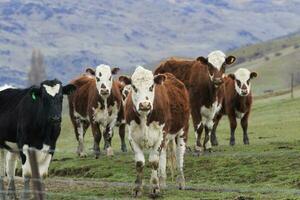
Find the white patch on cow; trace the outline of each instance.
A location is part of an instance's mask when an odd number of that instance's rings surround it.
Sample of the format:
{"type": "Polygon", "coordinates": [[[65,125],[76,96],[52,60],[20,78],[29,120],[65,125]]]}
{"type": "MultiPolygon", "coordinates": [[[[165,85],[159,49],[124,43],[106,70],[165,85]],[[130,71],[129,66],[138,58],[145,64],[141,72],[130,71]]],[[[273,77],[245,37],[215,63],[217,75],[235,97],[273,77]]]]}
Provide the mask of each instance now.
{"type": "Polygon", "coordinates": [[[222,104],[217,101],[215,101],[210,108],[208,108],[204,106],[201,107],[202,122],[209,130],[209,139],[207,143],[205,144],[207,149],[211,148],[211,143],[210,139],[211,131],[214,125],[213,120],[216,114],[221,110],[222,106],[222,104]]]}
{"type": "Polygon", "coordinates": [[[96,86],[98,91],[100,95],[100,96],[104,97],[108,97],[110,95],[112,87],[113,81],[111,70],[111,67],[108,65],[102,64],[98,66],[97,65],[95,72],[96,82],[96,86]],[[107,94],[104,96],[101,95],[101,92],[103,89],[108,90],[108,94],[107,94]],[[105,88],[101,88],[102,84],[105,88]]]}
{"type": "Polygon", "coordinates": [[[164,124],[160,126],[158,122],[153,122],[147,126],[146,123],[146,118],[140,118],[142,123],[138,124],[134,121],[131,122],[128,128],[129,128],[129,140],[133,140],[140,148],[145,149],[153,148],[158,145],[160,145],[163,139],[163,130],[164,124]]]}
{"type": "MultiPolygon", "coordinates": [[[[159,177],[161,177],[165,180],[167,178],[166,169],[167,160],[166,157],[166,147],[162,148],[160,155],[159,168],[159,177]]],[[[166,142],[165,145],[167,145],[166,142]]]]}
{"type": "Polygon", "coordinates": [[[5,176],[5,154],[6,154],[5,150],[0,148],[0,178],[1,178],[5,176]]]}
{"type": "Polygon", "coordinates": [[[10,85],[6,84],[2,86],[0,86],[0,91],[7,90],[5,89],[12,88],[16,88],[10,85]]]}
{"type": "Polygon", "coordinates": [[[177,140],[176,155],[177,167],[180,173],[183,175],[184,156],[186,148],[186,145],[183,137],[179,137],[181,136],[182,136],[184,132],[183,131],[182,129],[179,133],[179,136],[178,135],[177,140]]]}
{"type": "Polygon", "coordinates": [[[10,147],[12,151],[14,151],[18,152],[19,150],[17,144],[18,143],[8,142],[6,140],[5,144],[10,147]]]}
{"type": "Polygon", "coordinates": [[[226,55],[221,51],[217,50],[218,51],[214,51],[209,54],[207,58],[208,58],[208,62],[213,65],[213,66],[219,70],[220,70],[226,59],[226,55]]]}
{"type": "Polygon", "coordinates": [[[87,116],[85,117],[81,116],[79,113],[74,110],[74,115],[77,119],[78,118],[83,121],[89,121],[88,117],[87,116]]]}
{"type": "Polygon", "coordinates": [[[105,100],[105,107],[104,109],[100,109],[101,107],[100,103],[98,103],[98,107],[94,108],[93,109],[94,112],[93,117],[94,122],[98,122],[104,129],[109,123],[110,127],[114,127],[116,123],[118,115],[119,109],[117,103],[115,102],[114,106],[109,106],[108,108],[105,100]],[[111,116],[110,114],[111,112],[111,116]]]}
{"type": "Polygon", "coordinates": [[[247,96],[250,92],[251,88],[250,77],[251,72],[247,69],[243,68],[239,68],[234,74],[236,81],[235,79],[235,89],[237,93],[241,96],[247,96]],[[240,87],[238,85],[236,80],[241,81],[239,82],[241,83],[240,87]],[[246,88],[247,89],[242,89],[241,87],[244,85],[246,88]],[[246,82],[249,81],[249,84],[246,82]]]}
{"type": "Polygon", "coordinates": [[[61,86],[60,84],[57,84],[53,86],[46,85],[44,84],[43,86],[48,94],[53,97],[57,94],[58,94],[61,86]]]}
{"type": "Polygon", "coordinates": [[[236,110],[235,111],[236,117],[240,119],[242,119],[244,117],[245,113],[240,112],[236,110]]]}
{"type": "Polygon", "coordinates": [[[8,152],[6,156],[6,173],[9,178],[13,178],[15,175],[15,171],[16,167],[19,154],[20,153],[8,152]]]}
{"type": "MultiPolygon", "coordinates": [[[[43,148],[40,150],[34,148],[30,148],[30,149],[34,149],[36,153],[37,163],[38,163],[39,173],[41,177],[44,177],[48,175],[48,170],[52,157],[52,156],[49,152],[50,147],[47,145],[43,144],[43,148]]],[[[29,151],[29,147],[28,145],[24,145],[22,150],[26,157],[26,162],[22,165],[22,169],[23,177],[27,176],[31,177],[32,175],[31,168],[29,160],[29,154],[28,149],[29,151]]]]}
{"type": "Polygon", "coordinates": [[[131,78],[132,82],[132,87],[134,87],[137,89],[132,89],[132,94],[131,92],[133,103],[138,112],[141,114],[142,113],[147,114],[151,111],[145,112],[140,112],[138,108],[139,108],[140,103],[148,103],[152,106],[150,107],[153,108],[153,104],[155,91],[155,87],[153,87],[154,84],[154,77],[152,71],[146,69],[140,66],[138,66],[133,74],[131,78]],[[152,90],[150,89],[152,86],[153,88],[152,90]]]}

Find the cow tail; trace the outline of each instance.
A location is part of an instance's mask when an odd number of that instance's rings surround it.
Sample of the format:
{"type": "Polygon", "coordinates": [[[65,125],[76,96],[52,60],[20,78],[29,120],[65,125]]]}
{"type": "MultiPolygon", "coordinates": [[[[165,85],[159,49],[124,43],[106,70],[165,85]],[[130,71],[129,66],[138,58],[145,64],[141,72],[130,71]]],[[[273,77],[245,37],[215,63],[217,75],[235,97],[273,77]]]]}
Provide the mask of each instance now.
{"type": "Polygon", "coordinates": [[[167,165],[171,172],[172,181],[174,181],[174,177],[176,168],[176,146],[175,139],[170,141],[169,142],[167,146],[166,153],[167,151],[167,165]]]}

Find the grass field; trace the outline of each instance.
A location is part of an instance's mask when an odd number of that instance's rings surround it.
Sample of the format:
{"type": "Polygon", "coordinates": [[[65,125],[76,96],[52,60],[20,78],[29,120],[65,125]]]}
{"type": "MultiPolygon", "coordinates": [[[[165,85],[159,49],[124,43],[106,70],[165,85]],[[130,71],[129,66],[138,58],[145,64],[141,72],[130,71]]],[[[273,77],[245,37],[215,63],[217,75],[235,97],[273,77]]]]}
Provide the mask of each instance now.
{"type": "MultiPolygon", "coordinates": [[[[169,188],[162,191],[161,197],[165,199],[191,199],[195,198],[202,199],[300,199],[300,97],[291,100],[287,96],[265,99],[255,101],[253,112],[250,119],[249,131],[250,145],[246,146],[242,145],[242,137],[241,128],[239,127],[236,134],[236,146],[229,147],[229,129],[226,117],[222,120],[218,130],[218,135],[220,146],[214,148],[212,152],[196,158],[188,151],[185,158],[185,171],[187,190],[181,191],[177,190],[175,182],[172,181],[170,175],[168,180],[169,188]]],[[[100,159],[94,160],[91,150],[92,144],[92,137],[89,131],[86,136],[86,149],[90,155],[86,158],[79,159],[75,153],[77,145],[70,122],[69,117],[65,114],[62,127],[62,133],[59,139],[56,153],[50,168],[50,177],[46,182],[49,199],[81,199],[114,198],[131,198],[131,192],[135,176],[135,170],[133,156],[128,144],[129,153],[120,153],[119,137],[116,130],[113,140],[115,156],[111,158],[106,157],[103,151],[100,159]]],[[[150,169],[148,165],[145,170],[145,187],[143,199],[149,198],[149,177],[150,169]]],[[[194,135],[191,128],[188,144],[191,148],[194,143],[194,135]]]]}

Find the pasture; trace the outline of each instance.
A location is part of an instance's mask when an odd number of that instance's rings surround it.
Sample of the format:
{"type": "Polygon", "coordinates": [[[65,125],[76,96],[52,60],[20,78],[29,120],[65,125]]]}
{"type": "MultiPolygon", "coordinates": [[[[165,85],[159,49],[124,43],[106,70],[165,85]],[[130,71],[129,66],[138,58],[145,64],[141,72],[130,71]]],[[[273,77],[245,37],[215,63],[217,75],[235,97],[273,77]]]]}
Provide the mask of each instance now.
{"type": "MultiPolygon", "coordinates": [[[[185,158],[185,173],[187,184],[187,189],[183,191],[177,190],[175,182],[171,180],[170,173],[168,179],[168,189],[162,191],[161,198],[168,199],[191,199],[195,198],[202,199],[300,199],[300,133],[300,92],[299,89],[296,93],[296,98],[291,100],[288,95],[280,96],[257,100],[254,103],[253,111],[250,120],[249,134],[250,140],[250,145],[245,147],[242,143],[242,135],[240,126],[236,133],[236,146],[229,147],[229,126],[225,116],[218,129],[219,146],[214,148],[212,153],[208,153],[199,157],[195,157],[188,151],[185,158]]],[[[86,134],[86,146],[89,156],[85,158],[78,158],[75,152],[77,144],[66,109],[64,115],[61,135],[58,141],[57,151],[50,167],[50,176],[45,182],[48,199],[67,199],[132,198],[131,193],[135,176],[135,169],[133,155],[128,144],[129,153],[121,153],[118,134],[116,130],[113,140],[113,145],[115,152],[115,157],[109,158],[102,151],[100,159],[95,160],[92,154],[92,138],[90,130],[86,134]]],[[[144,182],[145,186],[143,198],[148,200],[150,168],[146,166],[144,182]]],[[[194,142],[194,132],[190,129],[188,145],[193,148],[194,142]]],[[[103,148],[103,140],[100,147],[103,148]]]]}
{"type": "MultiPolygon", "coordinates": [[[[219,146],[214,148],[212,152],[196,158],[188,151],[185,158],[185,173],[187,184],[187,191],[177,191],[175,182],[172,182],[170,173],[168,179],[169,189],[161,191],[163,199],[190,199],[194,198],[207,199],[300,199],[300,109],[300,92],[296,91],[296,98],[291,100],[288,95],[259,100],[255,101],[249,124],[250,145],[245,147],[242,143],[242,135],[240,126],[236,133],[236,146],[229,147],[229,126],[225,116],[218,129],[219,146]]],[[[67,112],[65,110],[63,120],[61,136],[58,141],[57,151],[50,167],[50,177],[46,182],[47,195],[49,199],[86,199],[109,198],[131,198],[131,192],[135,178],[135,168],[133,155],[128,144],[129,153],[121,153],[117,129],[112,142],[115,152],[115,157],[109,158],[102,151],[100,159],[95,160],[92,155],[92,138],[90,130],[86,136],[86,148],[89,154],[87,158],[78,158],[75,152],[77,144],[67,112]]],[[[144,199],[148,198],[149,190],[147,186],[149,182],[150,170],[149,165],[145,170],[144,186],[144,199]]],[[[191,148],[194,144],[194,134],[191,127],[188,144],[191,148]]],[[[101,150],[103,147],[103,141],[101,141],[101,150]]]]}

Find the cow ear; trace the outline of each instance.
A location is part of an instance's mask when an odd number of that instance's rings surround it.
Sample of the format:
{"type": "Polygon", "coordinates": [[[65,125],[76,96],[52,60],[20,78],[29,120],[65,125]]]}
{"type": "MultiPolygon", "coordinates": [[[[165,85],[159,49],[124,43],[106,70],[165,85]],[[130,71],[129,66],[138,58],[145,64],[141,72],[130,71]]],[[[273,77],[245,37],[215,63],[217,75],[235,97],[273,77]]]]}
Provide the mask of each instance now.
{"type": "Polygon", "coordinates": [[[154,78],[154,83],[157,84],[162,84],[163,81],[165,81],[166,77],[164,74],[157,74],[159,75],[155,75],[154,78]]]}
{"type": "Polygon", "coordinates": [[[229,55],[231,56],[229,56],[225,59],[225,63],[228,65],[229,65],[233,64],[236,60],[236,57],[229,55]]]}
{"type": "Polygon", "coordinates": [[[229,74],[228,77],[229,77],[234,80],[235,80],[235,75],[233,74],[229,74]]]}
{"type": "Polygon", "coordinates": [[[86,73],[90,74],[94,76],[95,74],[95,70],[91,68],[87,68],[86,71],[86,73]]]}
{"type": "Polygon", "coordinates": [[[131,83],[131,78],[126,76],[120,76],[119,79],[119,81],[124,83],[126,85],[130,85],[131,83]]]}
{"type": "Polygon", "coordinates": [[[257,73],[255,72],[251,72],[250,75],[250,79],[256,78],[257,77],[257,73]]]}
{"type": "Polygon", "coordinates": [[[120,71],[120,68],[116,67],[114,68],[112,68],[111,72],[114,76],[115,75],[120,71]]]}
{"type": "Polygon", "coordinates": [[[62,91],[63,89],[63,94],[65,95],[69,95],[76,90],[76,86],[72,84],[67,84],[69,85],[63,86],[62,91]]]}
{"type": "Polygon", "coordinates": [[[199,61],[204,64],[207,64],[208,62],[207,58],[206,58],[202,56],[199,57],[195,60],[199,61]]]}

